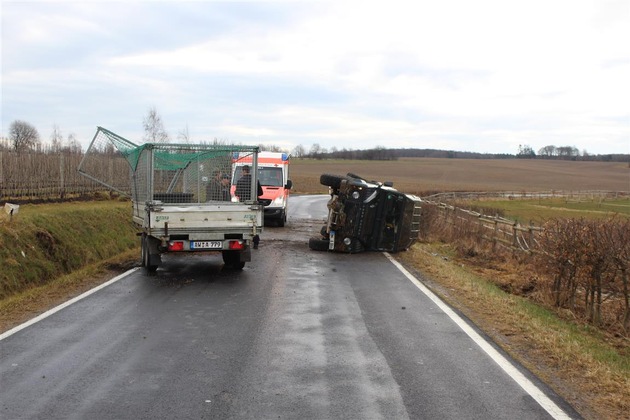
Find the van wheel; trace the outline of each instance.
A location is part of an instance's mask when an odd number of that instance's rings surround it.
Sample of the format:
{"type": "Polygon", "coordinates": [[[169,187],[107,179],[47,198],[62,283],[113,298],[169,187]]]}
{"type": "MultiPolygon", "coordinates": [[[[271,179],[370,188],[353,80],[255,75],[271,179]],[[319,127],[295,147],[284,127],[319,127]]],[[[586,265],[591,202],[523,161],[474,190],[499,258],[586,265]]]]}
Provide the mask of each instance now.
{"type": "Polygon", "coordinates": [[[309,248],[316,251],[328,251],[329,249],[329,241],[327,240],[316,238],[310,238],[309,241],[309,248]]]}
{"type": "Polygon", "coordinates": [[[284,227],[286,222],[287,216],[286,217],[286,212],[283,211],[283,212],[277,222],[277,226],[280,227],[284,227]]]}

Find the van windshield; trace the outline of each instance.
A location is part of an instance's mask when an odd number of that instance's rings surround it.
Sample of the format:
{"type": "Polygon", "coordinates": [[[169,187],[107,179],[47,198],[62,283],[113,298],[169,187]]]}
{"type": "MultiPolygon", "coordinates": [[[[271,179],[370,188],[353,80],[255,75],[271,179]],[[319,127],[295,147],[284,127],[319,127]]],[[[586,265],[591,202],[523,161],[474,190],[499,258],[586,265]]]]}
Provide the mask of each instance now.
{"type": "Polygon", "coordinates": [[[283,179],[282,168],[278,167],[258,167],[258,178],[261,186],[266,186],[283,187],[283,179]]]}

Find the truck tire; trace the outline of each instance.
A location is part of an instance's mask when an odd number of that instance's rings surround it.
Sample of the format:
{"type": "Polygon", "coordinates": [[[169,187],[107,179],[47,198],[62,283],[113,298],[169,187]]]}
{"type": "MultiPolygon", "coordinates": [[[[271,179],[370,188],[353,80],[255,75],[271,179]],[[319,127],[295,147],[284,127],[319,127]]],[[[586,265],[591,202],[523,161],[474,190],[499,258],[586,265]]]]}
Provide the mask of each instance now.
{"type": "Polygon", "coordinates": [[[334,190],[338,190],[340,188],[342,180],[345,178],[337,175],[326,174],[322,174],[320,177],[320,183],[323,185],[328,186],[334,189],[334,190]]]}
{"type": "Polygon", "coordinates": [[[284,227],[286,222],[287,216],[285,211],[282,211],[282,213],[280,217],[277,222],[277,226],[280,227],[284,227]]]}
{"type": "Polygon", "coordinates": [[[329,240],[322,239],[318,238],[310,238],[309,241],[309,248],[316,251],[328,251],[329,249],[329,240]]]}

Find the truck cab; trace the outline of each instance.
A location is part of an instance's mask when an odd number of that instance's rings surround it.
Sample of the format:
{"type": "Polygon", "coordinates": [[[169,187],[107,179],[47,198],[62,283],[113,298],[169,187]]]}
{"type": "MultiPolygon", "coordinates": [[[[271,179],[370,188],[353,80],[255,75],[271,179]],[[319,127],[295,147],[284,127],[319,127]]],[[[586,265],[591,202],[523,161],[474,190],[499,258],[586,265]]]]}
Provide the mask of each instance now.
{"type": "MultiPolygon", "coordinates": [[[[289,178],[289,155],[285,153],[271,152],[267,152],[263,151],[258,153],[257,162],[257,179],[262,189],[262,195],[258,197],[258,202],[264,205],[264,218],[265,222],[273,221],[279,226],[284,226],[287,219],[288,203],[292,182],[289,178]]],[[[242,168],[245,166],[252,166],[252,160],[251,155],[244,155],[240,154],[234,156],[232,174],[232,196],[235,197],[235,185],[242,175],[242,168]]]]}

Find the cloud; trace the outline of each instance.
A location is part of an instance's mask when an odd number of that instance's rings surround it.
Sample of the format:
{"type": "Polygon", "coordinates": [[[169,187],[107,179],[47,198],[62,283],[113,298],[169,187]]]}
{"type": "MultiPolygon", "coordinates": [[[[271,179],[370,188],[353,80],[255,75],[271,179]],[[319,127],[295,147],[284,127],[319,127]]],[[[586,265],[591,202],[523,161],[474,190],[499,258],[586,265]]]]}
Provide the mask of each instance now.
{"type": "Polygon", "coordinates": [[[549,1],[512,2],[494,1],[338,1],[258,2],[3,2],[2,7],[3,42],[2,99],[3,135],[13,119],[25,119],[45,132],[55,123],[66,131],[77,131],[81,139],[90,139],[94,125],[103,125],[128,138],[141,138],[141,121],[148,108],[154,105],[173,134],[187,126],[193,140],[218,138],[292,145],[319,143],[324,147],[359,148],[376,146],[427,147],[514,154],[519,144],[530,144],[535,150],[550,143],[575,145],[596,153],[629,153],[630,125],[628,108],[630,63],[630,16],[627,2],[549,1]]]}

